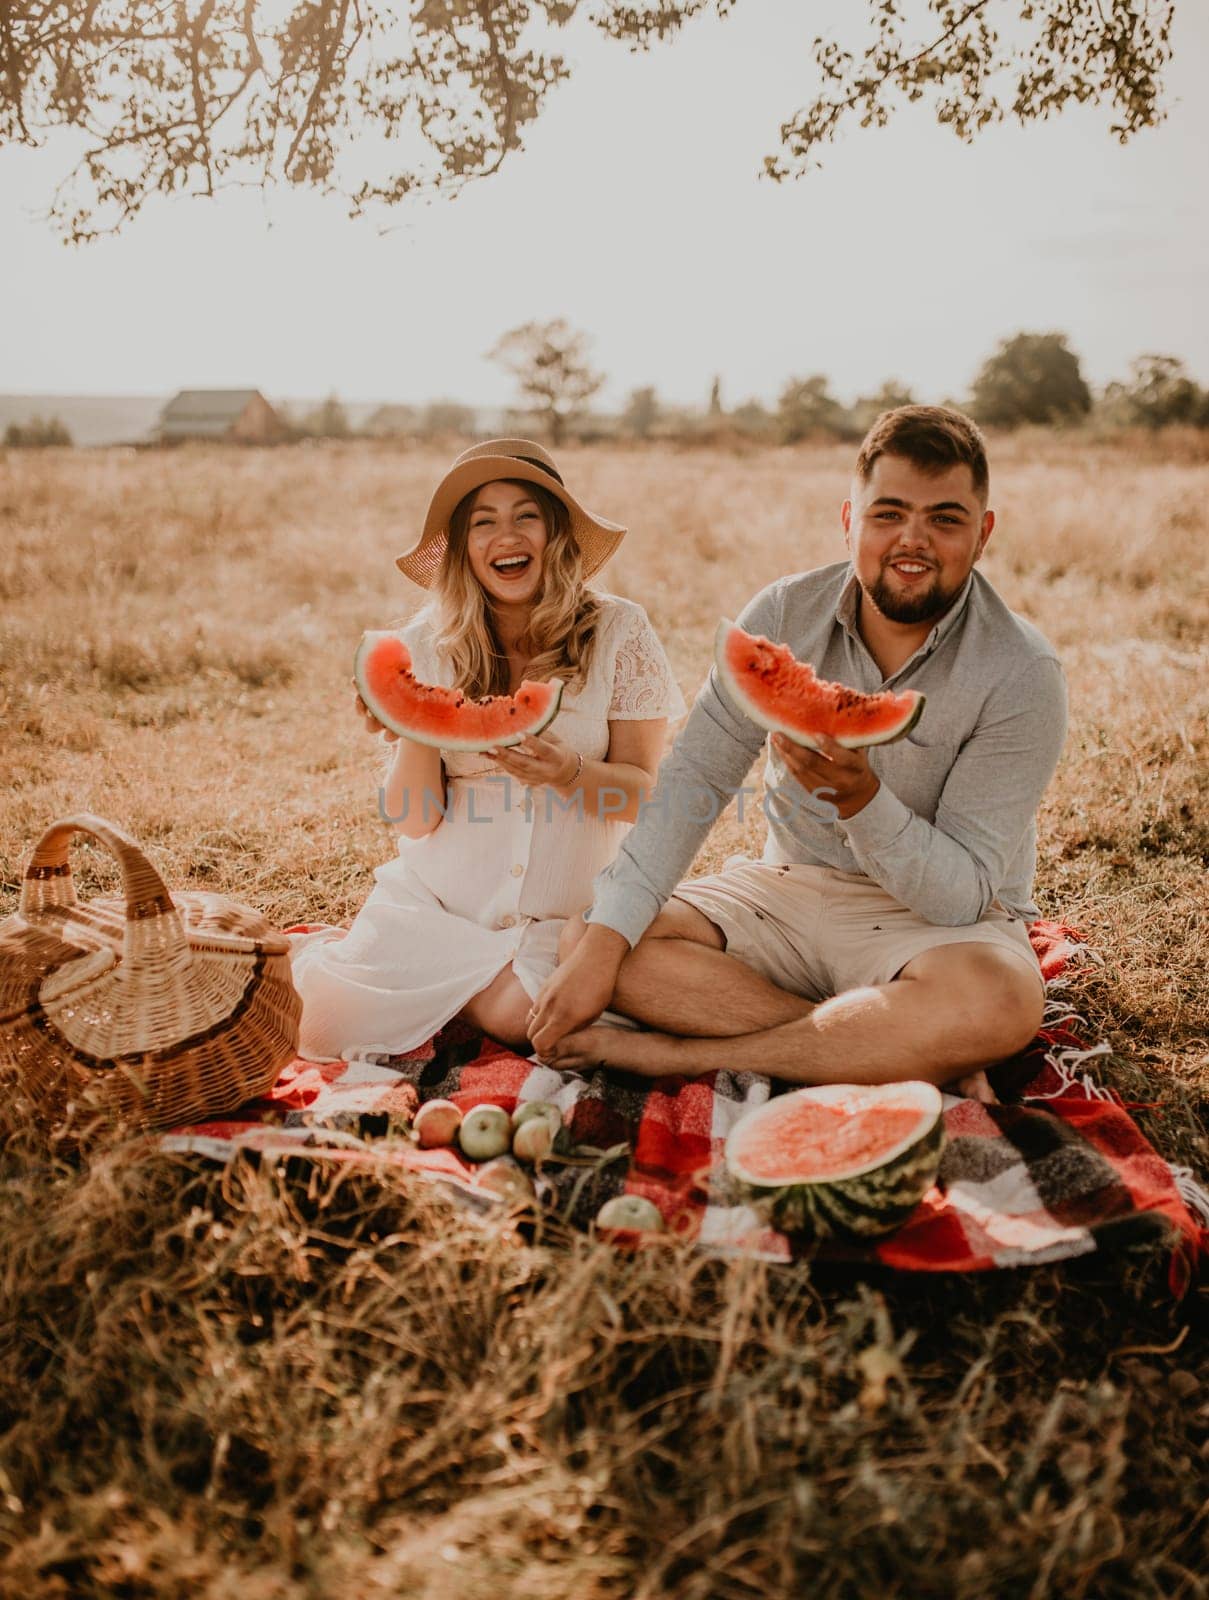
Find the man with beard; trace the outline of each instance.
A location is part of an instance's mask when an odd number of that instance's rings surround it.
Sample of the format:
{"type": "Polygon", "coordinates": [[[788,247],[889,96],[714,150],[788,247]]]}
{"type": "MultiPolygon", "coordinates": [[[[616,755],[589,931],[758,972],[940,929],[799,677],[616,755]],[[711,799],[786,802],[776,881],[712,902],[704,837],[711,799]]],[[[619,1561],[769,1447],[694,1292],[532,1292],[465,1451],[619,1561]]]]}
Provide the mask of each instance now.
{"type": "Polygon", "coordinates": [[[784,643],[821,676],[864,692],[919,690],[928,702],[917,728],[897,743],[852,752],[827,739],[818,753],[773,735],[766,769],[768,836],[762,861],[732,858],[718,874],[680,883],[719,811],[741,787],[765,739],[712,672],[659,775],[658,793],[597,883],[593,906],[564,930],[559,966],[530,1013],[529,1036],[542,1059],[567,1069],[600,1063],[652,1075],[741,1067],[803,1084],[924,1079],[990,1097],[981,1069],[1027,1045],[1042,1019],[1043,983],[1025,929],[1038,912],[1032,900],[1037,806],[1059,758],[1067,723],[1064,678],[1054,651],[1034,627],[1011,612],[976,566],[994,528],[984,439],[971,420],[948,408],[906,406],[879,416],[859,449],[851,492],[840,513],[850,561],[779,579],[752,600],[738,619],[744,630],[784,643]],[[639,1028],[592,1023],[609,1007],[639,1028]]]}

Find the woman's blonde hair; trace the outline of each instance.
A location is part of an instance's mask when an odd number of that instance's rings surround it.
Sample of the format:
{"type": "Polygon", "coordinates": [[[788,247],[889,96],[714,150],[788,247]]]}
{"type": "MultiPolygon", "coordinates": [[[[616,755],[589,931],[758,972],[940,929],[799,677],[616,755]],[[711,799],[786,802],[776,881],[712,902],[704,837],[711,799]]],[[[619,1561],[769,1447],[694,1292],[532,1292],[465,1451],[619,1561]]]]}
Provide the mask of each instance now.
{"type": "MultiPolygon", "coordinates": [[[[582,682],[590,663],[601,605],[596,594],[584,586],[581,549],[572,535],[570,516],[562,502],[539,485],[527,482],[517,484],[538,503],[547,531],[547,541],[542,557],[542,581],[522,645],[530,657],[525,676],[537,681],[559,678],[570,684],[582,682]]],[[[490,601],[471,570],[467,556],[470,516],[477,490],[460,501],[450,518],[447,546],[434,581],[435,647],[451,664],[454,686],[473,699],[511,691],[507,658],[495,628],[490,601]]]]}

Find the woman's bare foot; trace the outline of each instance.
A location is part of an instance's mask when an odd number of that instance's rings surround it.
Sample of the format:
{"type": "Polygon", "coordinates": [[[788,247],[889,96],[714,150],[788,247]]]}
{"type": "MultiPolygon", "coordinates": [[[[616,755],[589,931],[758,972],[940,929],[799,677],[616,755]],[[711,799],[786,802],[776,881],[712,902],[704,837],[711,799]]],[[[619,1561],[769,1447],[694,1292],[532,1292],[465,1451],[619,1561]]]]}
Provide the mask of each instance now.
{"type": "Polygon", "coordinates": [[[965,1076],[947,1087],[955,1094],[987,1104],[1000,1104],[998,1098],[990,1083],[985,1071],[981,1070],[965,1076]]]}

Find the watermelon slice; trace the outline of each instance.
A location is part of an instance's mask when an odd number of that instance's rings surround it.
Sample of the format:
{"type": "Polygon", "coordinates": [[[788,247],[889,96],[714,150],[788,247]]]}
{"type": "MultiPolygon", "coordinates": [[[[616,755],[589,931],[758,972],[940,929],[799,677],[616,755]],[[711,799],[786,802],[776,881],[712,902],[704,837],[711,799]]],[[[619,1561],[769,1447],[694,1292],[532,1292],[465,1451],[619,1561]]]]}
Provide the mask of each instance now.
{"type": "Polygon", "coordinates": [[[474,700],[454,689],[424,684],[414,676],[408,647],[396,633],[370,630],[363,635],[354,661],[354,676],[363,702],[379,721],[394,732],[421,743],[449,750],[476,752],[515,745],[546,728],[558,713],[563,687],[562,681],[522,682],[515,695],[474,700]]]}
{"type": "Polygon", "coordinates": [[[891,1231],[907,1218],[934,1183],[945,1142],[940,1090],[919,1081],[874,1086],[828,1085],[782,1094],[742,1118],[727,1137],[724,1164],[752,1204],[784,1232],[809,1234],[817,1238],[874,1235],[891,1231]]]}
{"type": "Polygon", "coordinates": [[[925,696],[915,691],[866,694],[818,678],[809,663],[796,661],[788,647],[748,633],[724,618],[715,632],[715,661],[724,685],[748,717],[759,726],[784,735],[799,744],[816,750],[818,735],[828,735],[849,750],[893,741],[905,736],[914,727],[923,711],[925,696]]]}

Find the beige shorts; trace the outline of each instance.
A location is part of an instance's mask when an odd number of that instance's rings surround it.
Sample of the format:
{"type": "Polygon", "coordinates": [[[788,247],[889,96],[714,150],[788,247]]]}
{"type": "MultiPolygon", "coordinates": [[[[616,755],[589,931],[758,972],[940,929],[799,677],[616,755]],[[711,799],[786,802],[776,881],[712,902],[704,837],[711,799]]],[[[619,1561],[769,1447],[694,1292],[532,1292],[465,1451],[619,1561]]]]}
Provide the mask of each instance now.
{"type": "Polygon", "coordinates": [[[962,943],[989,944],[1008,952],[1025,964],[1043,987],[1043,980],[1023,922],[995,903],[978,923],[951,927],[930,924],[864,876],[813,865],[772,865],[739,857],[727,862],[722,872],[681,884],[673,895],[704,914],[724,935],[727,951],[782,988],[811,1000],[820,1000],[854,988],[884,984],[895,978],[914,957],[938,947],[962,943]]]}

